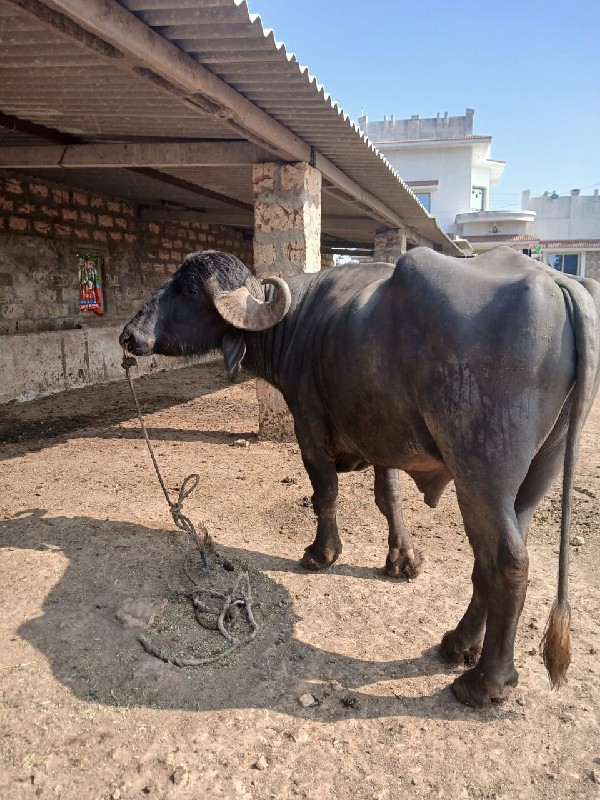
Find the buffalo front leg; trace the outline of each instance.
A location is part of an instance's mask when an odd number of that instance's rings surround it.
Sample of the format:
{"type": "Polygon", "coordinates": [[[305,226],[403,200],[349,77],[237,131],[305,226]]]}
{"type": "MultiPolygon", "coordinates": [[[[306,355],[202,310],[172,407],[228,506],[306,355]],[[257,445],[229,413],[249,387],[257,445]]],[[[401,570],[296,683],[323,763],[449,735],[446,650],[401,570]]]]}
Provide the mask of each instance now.
{"type": "Polygon", "coordinates": [[[342,551],[342,545],[338,532],[336,517],[338,498],[338,482],[337,473],[334,465],[326,462],[318,464],[304,457],[304,463],[313,488],[312,504],[317,518],[317,531],[315,540],[305,551],[300,563],[305,569],[316,571],[326,568],[335,562],[342,551]]]}
{"type": "Polygon", "coordinates": [[[388,522],[389,535],[388,540],[389,550],[385,566],[385,571],[388,576],[395,578],[403,577],[408,578],[415,578],[421,571],[422,559],[420,551],[414,548],[410,535],[404,524],[402,513],[402,498],[400,484],[400,475],[398,469],[376,467],[374,468],[375,476],[374,492],[377,506],[388,522]]]}
{"type": "Polygon", "coordinates": [[[484,589],[485,584],[483,573],[476,558],[472,576],[473,594],[466,612],[455,629],[446,633],[443,637],[439,648],[441,657],[448,663],[456,666],[460,665],[475,666],[480,656],[485,630],[487,614],[487,601],[484,589]]]}

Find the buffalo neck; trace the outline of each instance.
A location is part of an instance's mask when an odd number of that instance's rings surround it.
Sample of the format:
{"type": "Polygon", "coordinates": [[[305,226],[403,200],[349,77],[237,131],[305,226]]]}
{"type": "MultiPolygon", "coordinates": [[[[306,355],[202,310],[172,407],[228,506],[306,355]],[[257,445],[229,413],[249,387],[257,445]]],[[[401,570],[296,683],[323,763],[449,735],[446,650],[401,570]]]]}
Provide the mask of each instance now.
{"type": "Polygon", "coordinates": [[[282,341],[281,333],[277,330],[284,322],[280,322],[275,327],[263,332],[245,332],[246,352],[243,361],[243,366],[255,376],[263,379],[280,389],[278,380],[282,341]]]}

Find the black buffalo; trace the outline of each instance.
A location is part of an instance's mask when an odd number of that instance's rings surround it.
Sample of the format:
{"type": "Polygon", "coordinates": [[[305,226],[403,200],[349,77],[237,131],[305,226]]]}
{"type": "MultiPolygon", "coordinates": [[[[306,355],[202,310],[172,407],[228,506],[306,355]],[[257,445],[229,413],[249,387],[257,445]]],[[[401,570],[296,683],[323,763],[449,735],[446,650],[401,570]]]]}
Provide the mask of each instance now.
{"type": "Polygon", "coordinates": [[[293,416],[304,464],[313,486],[313,504],[318,520],[316,539],[306,550],[301,564],[312,570],[332,564],[343,550],[336,523],[338,472],[374,465],[376,502],[389,524],[388,576],[417,575],[421,560],[402,521],[399,469],[412,476],[428,505],[435,506],[448,482],[453,479],[465,529],[474,553],[472,600],[457,627],[444,636],[439,650],[447,661],[471,665],[452,685],[458,698],[477,707],[505,697],[518,680],[514,662],[514,640],[528,580],[527,532],[534,510],[563,466],[564,474],[558,592],[544,639],[544,657],[553,685],[561,685],[570,659],[567,583],[569,527],[574,470],[581,430],[593,400],[598,384],[600,283],[567,277],[505,247],[473,259],[456,259],[421,247],[404,255],[395,267],[379,263],[335,267],[320,273],[258,281],[236,257],[215,250],[190,254],[170,281],[153,296],[122,332],[119,342],[133,354],[197,354],[221,347],[230,377],[236,374],[240,363],[281,391],[293,416]]]}

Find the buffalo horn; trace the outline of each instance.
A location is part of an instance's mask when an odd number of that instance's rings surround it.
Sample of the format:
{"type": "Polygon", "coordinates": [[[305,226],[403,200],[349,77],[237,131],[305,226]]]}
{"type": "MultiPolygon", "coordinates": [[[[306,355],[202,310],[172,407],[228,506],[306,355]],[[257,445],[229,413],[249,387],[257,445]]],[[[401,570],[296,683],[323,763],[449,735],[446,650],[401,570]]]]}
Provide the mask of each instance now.
{"type": "Polygon", "coordinates": [[[262,280],[262,284],[271,284],[274,288],[274,293],[271,300],[262,302],[253,297],[246,285],[232,291],[224,291],[214,297],[214,305],[223,319],[238,329],[253,331],[263,331],[273,327],[285,316],[289,309],[291,301],[290,291],[284,280],[278,277],[269,277],[262,280]]]}

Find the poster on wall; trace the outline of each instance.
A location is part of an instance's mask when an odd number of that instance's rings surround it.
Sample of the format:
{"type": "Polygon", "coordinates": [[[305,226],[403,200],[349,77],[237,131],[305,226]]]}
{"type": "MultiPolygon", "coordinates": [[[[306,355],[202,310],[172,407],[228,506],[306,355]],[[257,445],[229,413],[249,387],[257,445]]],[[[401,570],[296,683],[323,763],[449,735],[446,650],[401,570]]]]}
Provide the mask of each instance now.
{"type": "Polygon", "coordinates": [[[99,315],[104,315],[102,306],[101,271],[101,256],[97,254],[76,253],[78,262],[79,272],[79,295],[80,311],[85,312],[92,312],[99,315]]]}

